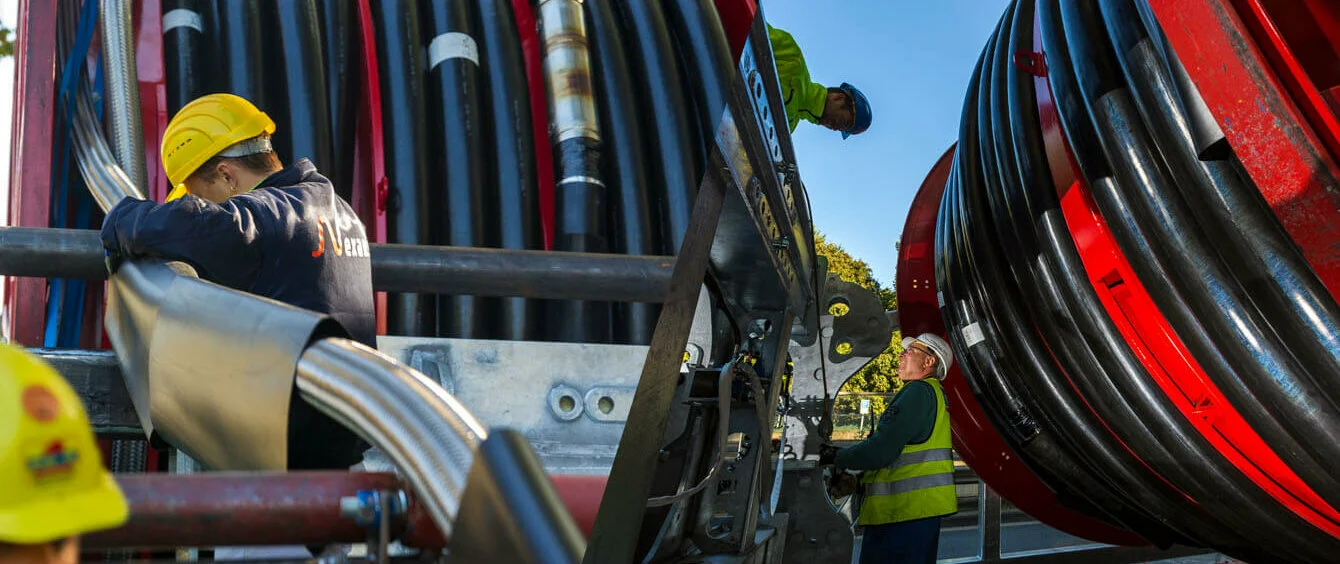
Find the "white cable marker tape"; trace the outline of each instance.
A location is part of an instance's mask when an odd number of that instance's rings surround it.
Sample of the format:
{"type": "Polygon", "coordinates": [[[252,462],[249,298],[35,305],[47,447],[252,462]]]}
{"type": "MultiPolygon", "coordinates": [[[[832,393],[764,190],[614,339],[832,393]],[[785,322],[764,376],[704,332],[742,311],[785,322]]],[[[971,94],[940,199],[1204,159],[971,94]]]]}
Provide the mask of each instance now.
{"type": "Polygon", "coordinates": [[[979,323],[975,322],[967,326],[962,329],[962,334],[967,346],[971,347],[984,341],[984,336],[979,323]]]}
{"type": "Polygon", "coordinates": [[[937,291],[937,300],[939,308],[942,309],[945,307],[945,299],[943,291],[937,291]]]}
{"type": "Polygon", "coordinates": [[[430,71],[444,61],[454,58],[462,58],[467,59],[477,65],[479,64],[477,44],[473,38],[467,34],[458,32],[449,32],[437,36],[431,41],[428,51],[428,67],[430,71]]]}
{"type": "Polygon", "coordinates": [[[170,11],[162,15],[163,34],[166,33],[178,27],[189,27],[199,32],[203,32],[203,26],[201,17],[199,13],[192,10],[179,8],[170,11]]]}

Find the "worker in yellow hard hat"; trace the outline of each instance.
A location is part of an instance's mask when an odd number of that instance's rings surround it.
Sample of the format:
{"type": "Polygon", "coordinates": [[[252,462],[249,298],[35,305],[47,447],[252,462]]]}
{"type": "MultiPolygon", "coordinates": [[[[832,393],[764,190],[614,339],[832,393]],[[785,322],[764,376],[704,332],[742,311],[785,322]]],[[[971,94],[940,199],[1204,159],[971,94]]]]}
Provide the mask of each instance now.
{"type": "Polygon", "coordinates": [[[128,517],[127,503],[112,476],[105,468],[83,406],[71,386],[45,362],[12,345],[0,344],[0,564],[23,563],[72,563],[78,561],[80,535],[120,526],[128,517]]]}
{"type": "MultiPolygon", "coordinates": [[[[369,248],[364,225],[326,177],[306,158],[284,168],[269,142],[276,125],[266,114],[244,98],[229,94],[209,94],[187,103],[166,125],[161,148],[163,168],[175,191],[163,204],[128,197],[109,210],[100,234],[112,269],[122,259],[150,257],[192,264],[201,279],[331,316],[356,340],[375,348],[376,330],[369,248]]],[[[365,445],[346,429],[301,401],[296,401],[290,413],[289,469],[345,469],[361,460],[365,445]]]]}

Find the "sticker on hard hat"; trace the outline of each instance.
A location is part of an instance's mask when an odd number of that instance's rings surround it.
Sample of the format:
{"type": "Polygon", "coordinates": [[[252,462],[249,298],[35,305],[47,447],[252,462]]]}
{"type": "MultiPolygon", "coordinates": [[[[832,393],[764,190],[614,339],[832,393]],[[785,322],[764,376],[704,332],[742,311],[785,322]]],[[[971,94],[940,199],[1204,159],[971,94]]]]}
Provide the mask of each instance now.
{"type": "Polygon", "coordinates": [[[23,391],[21,401],[24,410],[27,415],[40,423],[48,423],[56,419],[60,411],[60,402],[52,392],[44,386],[38,385],[33,385],[28,387],[23,391]]]}
{"type": "Polygon", "coordinates": [[[71,449],[66,449],[61,441],[55,440],[37,455],[27,459],[26,467],[36,481],[40,482],[63,477],[73,472],[74,464],[79,460],[79,453],[71,449]]]}

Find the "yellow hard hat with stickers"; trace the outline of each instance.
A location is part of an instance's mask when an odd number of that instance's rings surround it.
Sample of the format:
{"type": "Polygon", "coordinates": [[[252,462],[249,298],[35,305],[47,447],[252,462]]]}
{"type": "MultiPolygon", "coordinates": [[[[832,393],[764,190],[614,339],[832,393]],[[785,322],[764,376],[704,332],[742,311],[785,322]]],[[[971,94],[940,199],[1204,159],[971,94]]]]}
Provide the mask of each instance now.
{"type": "Polygon", "coordinates": [[[111,475],[103,466],[99,449],[82,403],[66,380],[42,360],[13,345],[0,344],[0,542],[21,545],[42,544],[117,526],[127,521],[128,509],[124,496],[111,475]]]}

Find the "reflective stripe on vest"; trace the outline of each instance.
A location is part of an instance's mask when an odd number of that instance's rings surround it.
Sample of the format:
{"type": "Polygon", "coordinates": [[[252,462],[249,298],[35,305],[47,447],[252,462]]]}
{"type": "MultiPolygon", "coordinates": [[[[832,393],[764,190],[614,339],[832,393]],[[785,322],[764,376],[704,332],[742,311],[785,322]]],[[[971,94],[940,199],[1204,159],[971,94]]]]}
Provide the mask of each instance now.
{"type": "Polygon", "coordinates": [[[863,479],[865,494],[857,524],[868,525],[892,523],[953,514],[957,512],[957,499],[953,478],[952,439],[946,402],[940,382],[934,379],[927,379],[936,396],[936,417],[930,437],[924,442],[906,445],[890,467],[866,473],[863,479]]]}

